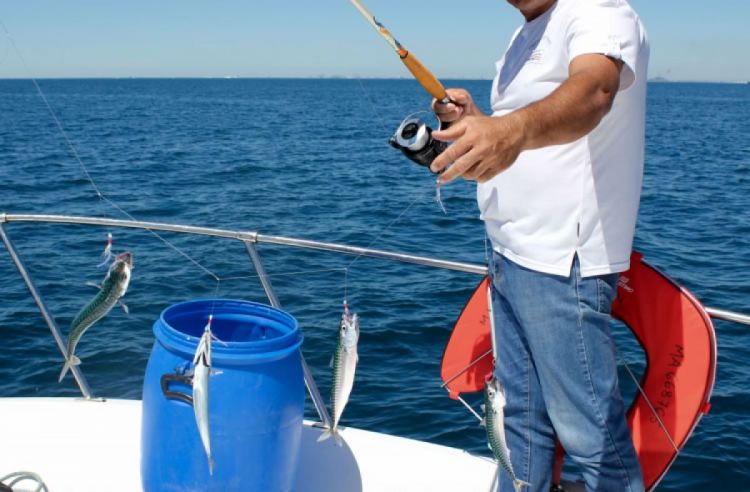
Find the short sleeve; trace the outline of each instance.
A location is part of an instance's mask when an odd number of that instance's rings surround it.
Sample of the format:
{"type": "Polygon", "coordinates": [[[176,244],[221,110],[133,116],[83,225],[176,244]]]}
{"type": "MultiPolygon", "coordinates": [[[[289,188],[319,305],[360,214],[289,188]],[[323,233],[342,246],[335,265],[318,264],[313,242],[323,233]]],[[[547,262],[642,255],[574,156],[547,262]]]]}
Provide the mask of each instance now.
{"type": "Polygon", "coordinates": [[[602,54],[623,62],[620,84],[620,91],[630,87],[636,79],[643,75],[638,73],[639,61],[645,36],[636,14],[626,2],[619,0],[590,0],[578,2],[573,7],[567,29],[566,38],[569,58],[569,62],[582,54],[602,54]]]}

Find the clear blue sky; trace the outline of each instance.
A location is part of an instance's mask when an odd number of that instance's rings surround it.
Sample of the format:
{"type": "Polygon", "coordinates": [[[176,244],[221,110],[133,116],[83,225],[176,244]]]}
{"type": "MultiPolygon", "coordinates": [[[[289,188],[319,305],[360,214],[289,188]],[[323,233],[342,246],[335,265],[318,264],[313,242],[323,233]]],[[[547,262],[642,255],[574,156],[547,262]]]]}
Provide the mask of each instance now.
{"type": "MultiPolygon", "coordinates": [[[[384,42],[346,0],[147,0],[7,0],[0,3],[0,20],[7,26],[34,77],[157,77],[188,76],[303,77],[316,76],[399,77],[407,74],[384,42]]],[[[504,49],[514,28],[523,20],[504,0],[366,0],[366,4],[386,26],[440,78],[491,78],[494,74],[494,62],[504,49]]],[[[651,77],[662,76],[676,80],[750,81],[750,1],[746,0],[630,0],[647,25],[652,43],[651,77]]],[[[4,34],[0,31],[0,78],[28,76],[4,34]]]]}

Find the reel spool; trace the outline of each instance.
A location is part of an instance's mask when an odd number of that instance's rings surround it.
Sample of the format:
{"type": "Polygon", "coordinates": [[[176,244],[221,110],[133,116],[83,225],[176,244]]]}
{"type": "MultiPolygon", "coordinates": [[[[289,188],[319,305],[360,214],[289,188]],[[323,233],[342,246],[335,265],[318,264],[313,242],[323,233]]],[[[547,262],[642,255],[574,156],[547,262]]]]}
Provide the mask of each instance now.
{"type": "Polygon", "coordinates": [[[416,117],[407,117],[400,125],[393,136],[389,140],[389,144],[393,147],[399,150],[409,159],[421,166],[429,168],[435,158],[443,152],[448,147],[448,143],[439,141],[432,138],[432,128],[427,125],[424,121],[416,117]]]}

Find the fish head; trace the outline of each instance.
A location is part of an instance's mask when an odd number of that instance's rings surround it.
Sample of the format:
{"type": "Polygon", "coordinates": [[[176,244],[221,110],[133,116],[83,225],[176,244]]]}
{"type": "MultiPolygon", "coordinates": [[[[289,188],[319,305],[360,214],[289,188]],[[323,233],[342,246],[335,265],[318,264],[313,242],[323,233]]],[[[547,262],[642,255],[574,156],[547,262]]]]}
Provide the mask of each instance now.
{"type": "Polygon", "coordinates": [[[356,313],[350,314],[347,308],[342,316],[340,328],[340,337],[346,347],[354,347],[357,345],[359,336],[359,321],[356,313]]]}
{"type": "Polygon", "coordinates": [[[201,337],[196,350],[193,361],[194,365],[203,365],[209,367],[212,365],[211,358],[211,334],[210,330],[206,330],[201,337]]]}
{"type": "Polygon", "coordinates": [[[115,275],[121,278],[125,277],[129,277],[131,269],[133,264],[132,253],[128,252],[124,252],[116,256],[114,261],[110,267],[109,272],[110,275],[115,275]]]}
{"type": "Polygon", "coordinates": [[[105,280],[111,279],[122,288],[124,295],[124,290],[126,290],[130,280],[132,265],[132,253],[126,252],[116,256],[107,273],[105,280]]]}
{"type": "Polygon", "coordinates": [[[505,406],[506,400],[503,386],[499,380],[491,373],[486,379],[486,387],[487,399],[497,408],[505,406]]]}
{"type": "Polygon", "coordinates": [[[133,262],[133,254],[127,251],[117,255],[115,258],[115,263],[119,261],[120,262],[122,262],[127,265],[127,266],[132,268],[133,262]]]}

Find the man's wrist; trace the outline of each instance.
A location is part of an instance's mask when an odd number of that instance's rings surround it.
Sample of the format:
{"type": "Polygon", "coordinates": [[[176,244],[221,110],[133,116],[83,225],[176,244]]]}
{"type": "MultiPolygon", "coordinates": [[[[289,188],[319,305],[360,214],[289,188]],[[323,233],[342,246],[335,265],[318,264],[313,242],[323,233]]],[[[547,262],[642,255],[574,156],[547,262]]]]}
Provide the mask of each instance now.
{"type": "Polygon", "coordinates": [[[522,151],[531,149],[533,139],[532,132],[532,128],[530,116],[530,112],[527,107],[525,107],[510,113],[506,117],[510,120],[509,124],[515,131],[518,142],[519,150],[522,151]]]}

